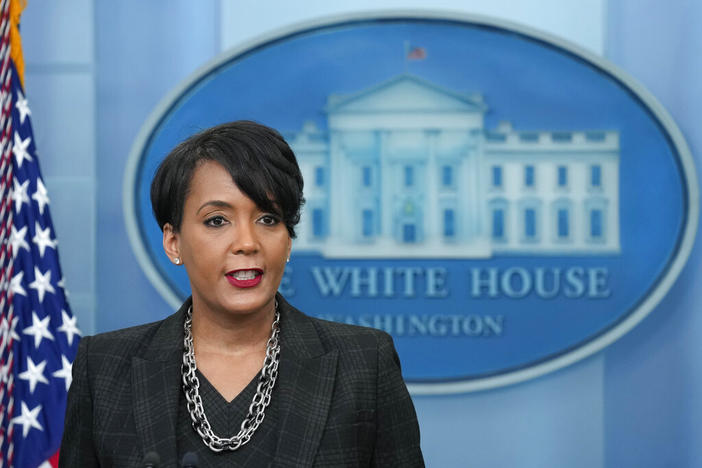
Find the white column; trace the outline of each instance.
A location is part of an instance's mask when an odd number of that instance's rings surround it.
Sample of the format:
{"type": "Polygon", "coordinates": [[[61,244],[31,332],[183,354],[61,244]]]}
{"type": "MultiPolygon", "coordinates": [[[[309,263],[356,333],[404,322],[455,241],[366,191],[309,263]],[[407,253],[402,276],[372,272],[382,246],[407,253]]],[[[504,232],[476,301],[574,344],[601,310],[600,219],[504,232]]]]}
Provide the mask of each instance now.
{"type": "Polygon", "coordinates": [[[330,236],[333,241],[337,242],[347,237],[343,230],[344,216],[349,217],[350,212],[345,211],[345,204],[342,198],[346,193],[341,189],[344,182],[345,165],[337,131],[331,130],[329,137],[329,172],[330,176],[329,201],[329,230],[330,236]]]}
{"type": "Polygon", "coordinates": [[[376,142],[379,159],[379,167],[380,169],[379,180],[381,184],[380,205],[380,217],[381,229],[380,238],[384,240],[392,238],[392,194],[391,167],[388,160],[387,151],[387,141],[388,135],[386,131],[376,131],[376,142]]]}
{"type": "Polygon", "coordinates": [[[428,140],[429,153],[426,165],[426,205],[424,211],[425,215],[423,219],[424,227],[425,239],[430,242],[437,242],[440,240],[443,227],[443,219],[439,213],[440,209],[438,202],[438,193],[436,152],[438,133],[434,131],[425,132],[425,136],[428,140]]]}
{"type": "Polygon", "coordinates": [[[469,209],[466,220],[468,224],[464,224],[466,229],[466,234],[470,241],[478,239],[486,239],[490,237],[490,232],[488,218],[487,201],[487,187],[489,183],[484,181],[483,175],[485,172],[486,159],[483,153],[482,139],[478,136],[474,136],[469,139],[469,149],[464,163],[468,172],[469,177],[465,179],[469,183],[468,192],[469,199],[467,205],[469,209]]]}

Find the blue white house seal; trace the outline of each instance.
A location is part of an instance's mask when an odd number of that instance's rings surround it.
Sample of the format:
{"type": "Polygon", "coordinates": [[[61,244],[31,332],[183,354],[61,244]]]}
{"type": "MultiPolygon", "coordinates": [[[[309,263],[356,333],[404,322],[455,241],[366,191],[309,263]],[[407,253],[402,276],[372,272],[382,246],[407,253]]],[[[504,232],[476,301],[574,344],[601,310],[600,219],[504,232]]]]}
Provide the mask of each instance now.
{"type": "Polygon", "coordinates": [[[422,12],[347,15],[308,23],[272,34],[225,53],[194,74],[156,109],[134,145],[125,179],[125,216],[135,254],[153,284],[175,308],[190,293],[186,276],[162,254],[160,230],[151,217],[148,189],[154,170],[168,151],[191,133],[225,121],[251,118],[281,130],[296,153],[305,179],[306,205],[281,290],[296,307],[322,318],[380,328],[392,334],[402,358],[404,375],[413,393],[447,393],[489,388],[525,380],[568,365],[605,347],[641,321],[670,289],[690,253],[698,221],[698,187],[692,160],[682,135],[667,113],[647,91],[614,66],[573,45],[530,29],[483,18],[422,12]]]}

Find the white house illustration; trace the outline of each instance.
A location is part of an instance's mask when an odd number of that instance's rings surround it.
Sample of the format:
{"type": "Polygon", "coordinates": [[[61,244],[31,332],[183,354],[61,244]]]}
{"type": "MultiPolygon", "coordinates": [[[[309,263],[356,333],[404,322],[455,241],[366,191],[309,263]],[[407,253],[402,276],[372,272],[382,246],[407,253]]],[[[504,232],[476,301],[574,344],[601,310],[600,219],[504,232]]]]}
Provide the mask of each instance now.
{"type": "Polygon", "coordinates": [[[404,258],[484,258],[499,254],[581,255],[615,254],[619,252],[619,135],[617,131],[516,131],[509,122],[502,122],[493,130],[484,129],[484,117],[487,107],[480,94],[465,94],[448,90],[413,75],[405,74],[351,95],[329,95],[326,106],[327,130],[321,131],[311,122],[304,123],[302,131],[287,135],[304,175],[306,201],[295,249],[315,251],[327,257],[404,258]]]}

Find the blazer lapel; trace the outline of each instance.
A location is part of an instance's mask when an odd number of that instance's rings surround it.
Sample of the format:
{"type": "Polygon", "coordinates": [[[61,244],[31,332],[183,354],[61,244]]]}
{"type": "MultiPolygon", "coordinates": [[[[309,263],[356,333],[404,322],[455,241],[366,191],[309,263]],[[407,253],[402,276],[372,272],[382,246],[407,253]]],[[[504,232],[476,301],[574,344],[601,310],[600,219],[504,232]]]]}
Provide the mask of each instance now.
{"type": "Polygon", "coordinates": [[[338,351],[332,350],[328,352],[324,349],[314,326],[309,318],[289,305],[282,297],[278,296],[281,312],[281,355],[279,369],[279,376],[282,386],[273,391],[273,398],[281,399],[281,424],[279,441],[274,459],[273,466],[311,466],[314,461],[326,423],[331,402],[336,374],[338,351]]]}
{"type": "Polygon", "coordinates": [[[177,466],[176,439],[176,424],[181,388],[181,369],[183,342],[183,324],[184,314],[191,301],[187,301],[177,313],[164,320],[154,335],[142,357],[133,357],[132,362],[132,389],[134,397],[134,417],[136,428],[144,454],[154,450],[159,456],[163,466],[177,466]]]}

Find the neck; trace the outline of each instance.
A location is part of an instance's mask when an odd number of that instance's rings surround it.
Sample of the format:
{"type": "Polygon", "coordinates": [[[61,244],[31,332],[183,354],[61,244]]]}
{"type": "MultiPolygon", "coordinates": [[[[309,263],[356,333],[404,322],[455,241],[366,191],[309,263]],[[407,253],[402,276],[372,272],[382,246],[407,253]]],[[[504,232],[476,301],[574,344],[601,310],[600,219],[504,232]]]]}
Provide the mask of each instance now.
{"type": "Polygon", "coordinates": [[[209,310],[205,307],[200,307],[194,302],[192,307],[192,333],[196,352],[213,352],[219,354],[238,355],[260,350],[265,350],[266,343],[271,335],[271,328],[275,313],[275,300],[270,307],[260,312],[240,315],[225,313],[217,313],[209,310]]]}

